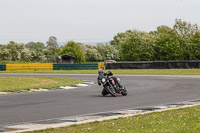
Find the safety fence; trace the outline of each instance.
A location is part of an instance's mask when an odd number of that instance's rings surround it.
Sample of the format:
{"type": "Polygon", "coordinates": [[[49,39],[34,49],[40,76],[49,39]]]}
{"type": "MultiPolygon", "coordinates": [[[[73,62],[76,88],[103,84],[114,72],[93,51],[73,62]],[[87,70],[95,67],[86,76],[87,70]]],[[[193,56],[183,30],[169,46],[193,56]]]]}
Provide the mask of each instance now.
{"type": "Polygon", "coordinates": [[[91,70],[98,69],[98,63],[75,63],[71,64],[53,64],[53,70],[91,70]]]}
{"type": "Polygon", "coordinates": [[[117,63],[110,63],[106,64],[106,69],[169,69],[186,68],[200,68],[200,62],[199,60],[197,61],[149,61],[137,62],[117,63]]]}
{"type": "Polygon", "coordinates": [[[49,70],[93,70],[98,69],[98,63],[75,63],[71,64],[0,64],[0,71],[32,71],[49,70]]]}
{"type": "Polygon", "coordinates": [[[6,64],[6,71],[30,71],[45,70],[53,70],[53,64],[6,64]]]}
{"type": "Polygon", "coordinates": [[[200,68],[200,61],[150,61],[146,62],[142,61],[144,62],[130,62],[114,63],[110,63],[104,64],[103,62],[99,63],[82,63],[64,64],[0,64],[0,71],[30,71],[49,70],[94,70],[100,68],[105,69],[167,69],[186,68],[200,68]]]}
{"type": "Polygon", "coordinates": [[[6,71],[6,65],[4,64],[0,64],[0,71],[6,71]]]}

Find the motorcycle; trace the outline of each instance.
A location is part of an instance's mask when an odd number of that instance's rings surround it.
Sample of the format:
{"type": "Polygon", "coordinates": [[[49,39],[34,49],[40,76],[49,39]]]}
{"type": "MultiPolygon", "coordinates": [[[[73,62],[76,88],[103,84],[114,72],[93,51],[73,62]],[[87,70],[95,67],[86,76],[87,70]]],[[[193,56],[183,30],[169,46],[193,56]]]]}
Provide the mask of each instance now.
{"type": "Polygon", "coordinates": [[[118,96],[117,95],[117,94],[121,94],[121,95],[125,96],[127,95],[127,91],[125,87],[123,87],[120,85],[119,84],[120,80],[119,78],[115,79],[114,78],[113,76],[112,78],[112,72],[111,74],[103,73],[105,74],[101,75],[99,79],[100,79],[100,83],[102,84],[104,88],[103,87],[102,95],[104,96],[108,94],[110,94],[114,97],[118,96]],[[116,81],[117,79],[117,83],[116,81]]]}

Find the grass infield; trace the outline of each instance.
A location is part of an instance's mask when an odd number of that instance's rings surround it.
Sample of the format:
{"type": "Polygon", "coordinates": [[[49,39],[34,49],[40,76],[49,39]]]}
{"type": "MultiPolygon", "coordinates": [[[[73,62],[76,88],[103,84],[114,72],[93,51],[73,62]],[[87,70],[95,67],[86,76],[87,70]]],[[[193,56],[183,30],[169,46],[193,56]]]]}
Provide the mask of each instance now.
{"type": "Polygon", "coordinates": [[[7,92],[11,91],[26,90],[32,89],[47,88],[53,88],[63,86],[69,86],[74,85],[78,83],[82,83],[84,81],[77,79],[64,78],[48,77],[0,77],[0,92],[7,92]]]}
{"type": "Polygon", "coordinates": [[[66,127],[57,128],[55,129],[51,128],[46,130],[34,131],[34,133],[121,133],[173,133],[199,133],[200,131],[200,106],[195,106],[195,107],[172,110],[147,114],[134,116],[132,117],[122,118],[111,120],[104,121],[100,122],[95,122],[78,125],[74,125],[66,127]]]}

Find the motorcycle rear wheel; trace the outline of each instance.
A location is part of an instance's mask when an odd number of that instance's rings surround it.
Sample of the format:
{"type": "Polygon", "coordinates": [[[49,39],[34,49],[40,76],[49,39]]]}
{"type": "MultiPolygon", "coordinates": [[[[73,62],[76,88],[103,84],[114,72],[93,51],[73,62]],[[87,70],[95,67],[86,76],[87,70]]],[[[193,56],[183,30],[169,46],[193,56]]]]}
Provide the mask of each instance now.
{"type": "Polygon", "coordinates": [[[127,94],[127,91],[125,87],[123,87],[122,90],[121,94],[124,96],[128,95],[127,94]]]}

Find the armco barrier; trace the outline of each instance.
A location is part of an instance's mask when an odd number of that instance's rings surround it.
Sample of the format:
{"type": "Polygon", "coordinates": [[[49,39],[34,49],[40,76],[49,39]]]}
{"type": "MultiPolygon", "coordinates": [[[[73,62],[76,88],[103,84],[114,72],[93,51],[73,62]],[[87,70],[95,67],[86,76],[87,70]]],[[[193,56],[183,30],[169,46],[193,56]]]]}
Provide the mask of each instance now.
{"type": "Polygon", "coordinates": [[[98,63],[76,63],[72,64],[53,64],[53,70],[87,70],[98,69],[98,63]]]}
{"type": "Polygon", "coordinates": [[[185,68],[200,68],[200,61],[147,61],[147,62],[142,61],[140,62],[136,62],[120,63],[110,63],[106,64],[106,69],[168,69],[185,68]]]}
{"type": "Polygon", "coordinates": [[[0,71],[6,71],[6,65],[4,64],[0,64],[0,71]]]}
{"type": "Polygon", "coordinates": [[[46,70],[53,70],[53,64],[6,64],[6,71],[31,71],[46,70]]]}

